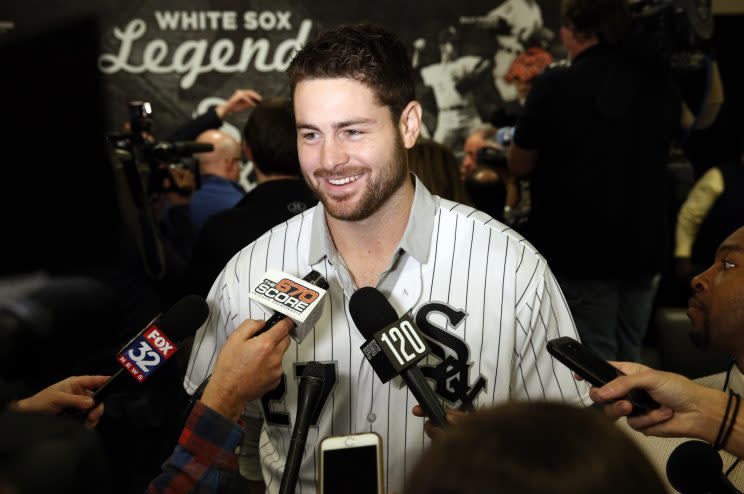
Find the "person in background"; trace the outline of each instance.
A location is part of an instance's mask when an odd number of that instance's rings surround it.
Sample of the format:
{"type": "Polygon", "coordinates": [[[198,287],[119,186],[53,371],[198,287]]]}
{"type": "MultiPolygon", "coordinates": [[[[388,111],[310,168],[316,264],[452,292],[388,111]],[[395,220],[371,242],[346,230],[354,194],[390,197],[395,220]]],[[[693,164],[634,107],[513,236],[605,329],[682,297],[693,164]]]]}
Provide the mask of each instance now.
{"type": "Polygon", "coordinates": [[[688,316],[691,322],[690,335],[694,343],[704,349],[712,349],[729,354],[733,360],[727,371],[703,377],[694,382],[676,374],[652,370],[642,365],[628,362],[613,362],[625,375],[599,388],[592,388],[590,395],[595,402],[605,404],[604,410],[612,418],[628,416],[632,410],[630,402],[623,398],[631,388],[643,388],[662,406],[640,416],[627,418],[627,425],[641,433],[634,436],[658,467],[664,469],[669,453],[684,440],[668,438],[695,438],[702,439],[730,452],[722,454],[726,469],[737,488],[744,489],[744,467],[735,459],[744,457],[744,422],[740,411],[737,416],[734,404],[744,392],[744,274],[744,227],[740,227],[720,244],[710,267],[692,279],[691,286],[693,294],[688,303],[688,316]],[[729,423],[734,424],[728,441],[718,437],[719,431],[727,429],[729,423]],[[729,420],[724,424],[725,415],[729,420]]]}
{"type": "Polygon", "coordinates": [[[201,185],[192,195],[190,205],[190,211],[195,236],[199,232],[209,218],[220,211],[231,208],[243,198],[244,192],[237,182],[240,178],[241,152],[240,145],[237,141],[227,134],[218,130],[208,130],[198,136],[195,142],[213,144],[214,150],[207,153],[201,153],[194,155],[198,159],[201,178],[201,185]]]}
{"type": "Polygon", "coordinates": [[[406,483],[406,494],[481,494],[487,492],[497,492],[501,494],[605,494],[662,494],[666,492],[659,477],[636,445],[597,410],[572,407],[559,403],[533,402],[507,404],[458,418],[457,423],[437,436],[420,460],[406,483]]]}
{"type": "Polygon", "coordinates": [[[522,223],[529,213],[529,183],[525,180],[519,180],[509,172],[507,165],[503,146],[496,141],[498,130],[490,124],[479,129],[468,137],[465,142],[464,156],[460,166],[460,174],[466,189],[474,204],[478,208],[512,227],[522,223]],[[484,163],[479,155],[486,148],[490,148],[496,152],[491,155],[491,163],[484,163]]]}
{"type": "Polygon", "coordinates": [[[409,168],[433,194],[462,204],[473,205],[459,176],[457,160],[451,150],[445,146],[430,139],[419,138],[414,146],[407,150],[409,168]]]}
{"type": "Polygon", "coordinates": [[[267,98],[257,105],[244,126],[242,144],[244,153],[254,164],[258,185],[242,198],[234,208],[218,213],[206,222],[195,242],[190,270],[191,291],[206,296],[213,282],[226,263],[241,249],[275,226],[312,207],[317,201],[302,179],[297,152],[295,127],[291,104],[287,98],[267,98]]]}
{"type": "Polygon", "coordinates": [[[675,249],[674,254],[677,274],[680,279],[687,282],[691,276],[701,272],[713,256],[718,245],[729,233],[742,224],[744,208],[744,160],[740,158],[709,169],[694,185],[680,209],[678,214],[675,235],[675,249]]]}
{"type": "Polygon", "coordinates": [[[640,361],[641,350],[661,272],[668,255],[669,223],[666,168],[668,150],[680,121],[681,100],[666,67],[645,53],[632,52],[624,46],[631,19],[628,0],[561,0],[561,37],[571,59],[571,66],[551,69],[534,79],[508,151],[508,167],[517,178],[530,175],[531,209],[526,237],[543,252],[559,280],[584,343],[605,359],[640,361]]]}

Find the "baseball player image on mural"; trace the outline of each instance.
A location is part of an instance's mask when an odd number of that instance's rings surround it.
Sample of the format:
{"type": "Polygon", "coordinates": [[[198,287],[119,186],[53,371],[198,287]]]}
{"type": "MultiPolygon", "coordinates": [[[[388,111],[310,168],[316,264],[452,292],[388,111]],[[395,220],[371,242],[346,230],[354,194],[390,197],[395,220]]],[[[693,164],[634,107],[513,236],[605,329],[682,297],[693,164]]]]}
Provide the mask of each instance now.
{"type": "Polygon", "coordinates": [[[422,110],[414,95],[413,69],[404,44],[384,29],[368,25],[355,25],[326,30],[297,53],[288,70],[297,128],[297,143],[303,176],[321,203],[277,226],[233,256],[215,282],[207,299],[212,315],[196,336],[184,384],[191,395],[209,374],[216,356],[228,335],[247,319],[266,320],[272,313],[246,296],[268,270],[282,271],[298,277],[316,269],[330,284],[315,328],[291,339],[282,361],[284,375],[278,388],[244,410],[247,422],[260,420],[260,439],[245,443],[241,453],[241,474],[256,481],[263,480],[269,493],[278,493],[297,408],[299,369],[312,360],[324,365],[333,385],[309,434],[297,491],[307,494],[317,491],[317,445],[324,437],[371,431],[383,437],[385,492],[403,492],[405,479],[428,443],[426,419],[411,413],[417,401],[399,377],[382,384],[359,348],[366,341],[353,322],[348,306],[350,297],[360,287],[376,287],[400,314],[408,314],[417,324],[432,352],[419,366],[445,408],[467,410],[513,400],[557,400],[580,406],[589,405],[587,384],[576,381],[568,369],[553,362],[545,348],[547,341],[560,336],[577,337],[571,315],[556,281],[542,256],[519,234],[478,210],[432,195],[408,169],[405,149],[413,146],[420,132],[422,110]]]}

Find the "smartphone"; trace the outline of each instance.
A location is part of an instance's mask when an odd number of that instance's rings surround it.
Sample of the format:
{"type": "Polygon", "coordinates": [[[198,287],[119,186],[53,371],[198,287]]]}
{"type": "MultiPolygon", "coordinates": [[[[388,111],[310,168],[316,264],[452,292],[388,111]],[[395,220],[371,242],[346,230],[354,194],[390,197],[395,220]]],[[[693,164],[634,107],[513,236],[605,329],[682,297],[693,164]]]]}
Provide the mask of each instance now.
{"type": "MultiPolygon", "coordinates": [[[[547,342],[547,348],[549,353],[561,363],[583,378],[593,386],[600,387],[613,380],[617,377],[624,374],[608,362],[602,359],[573,338],[567,337],[560,337],[547,342]]],[[[632,416],[640,415],[660,406],[656,403],[646,391],[641,389],[634,389],[625,397],[633,406],[632,416]]]]}
{"type": "Polygon", "coordinates": [[[345,436],[334,436],[323,439],[320,444],[320,494],[345,494],[349,493],[362,494],[384,494],[384,488],[382,458],[382,439],[377,433],[361,433],[345,436]]]}

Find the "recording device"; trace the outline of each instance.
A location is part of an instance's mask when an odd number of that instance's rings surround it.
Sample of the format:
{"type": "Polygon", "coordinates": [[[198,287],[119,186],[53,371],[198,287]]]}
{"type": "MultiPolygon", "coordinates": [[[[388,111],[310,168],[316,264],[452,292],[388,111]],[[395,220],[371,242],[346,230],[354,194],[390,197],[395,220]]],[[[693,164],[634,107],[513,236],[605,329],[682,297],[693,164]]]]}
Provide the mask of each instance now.
{"type": "Polygon", "coordinates": [[[320,494],[344,494],[352,492],[356,494],[383,494],[384,488],[382,457],[382,439],[375,433],[362,433],[345,436],[336,436],[323,439],[320,444],[320,494]]]}
{"type": "Polygon", "coordinates": [[[667,478],[672,486],[682,494],[696,494],[700,493],[719,494],[727,494],[740,493],[722,472],[723,464],[720,454],[709,444],[702,441],[691,440],[683,443],[676,447],[669,457],[666,467],[667,478]]]}
{"type": "Polygon", "coordinates": [[[507,156],[503,149],[486,145],[478,149],[476,153],[476,160],[478,165],[485,166],[492,168],[501,168],[505,169],[508,167],[507,156]]]}
{"type": "Polygon", "coordinates": [[[301,377],[298,390],[298,403],[295,424],[293,430],[279,492],[281,494],[294,494],[304,453],[308,432],[311,425],[313,416],[321,402],[322,393],[325,379],[323,364],[313,361],[307,364],[301,377]]]}
{"type": "Polygon", "coordinates": [[[711,0],[638,0],[631,3],[632,19],[632,32],[647,49],[649,44],[667,61],[672,69],[683,70],[695,70],[701,68],[708,50],[707,46],[713,35],[714,29],[714,18],[711,6],[711,0]]]}
{"type": "Polygon", "coordinates": [[[173,142],[157,142],[152,133],[154,123],[152,107],[149,102],[141,101],[133,101],[128,103],[128,124],[130,131],[125,133],[111,133],[107,135],[108,141],[114,152],[114,156],[122,163],[133,165],[146,185],[148,194],[154,194],[180,190],[173,185],[165,188],[163,184],[169,177],[168,167],[174,166],[188,169],[198,177],[198,163],[192,158],[193,154],[213,151],[214,148],[212,144],[189,141],[173,142]]]}
{"type": "Polygon", "coordinates": [[[383,384],[396,375],[401,375],[416,399],[434,425],[443,428],[448,425],[444,408],[426,380],[416,363],[430,353],[430,349],[412,319],[408,315],[398,319],[397,313],[382,293],[372,287],[365,287],[357,290],[351,297],[349,303],[349,310],[353,321],[367,342],[360,348],[383,384]]]}
{"type": "Polygon", "coordinates": [[[206,320],[209,314],[209,309],[204,299],[196,295],[188,295],[181,299],[165,313],[157,317],[125,345],[117,356],[117,362],[121,365],[120,369],[99,388],[92,395],[96,406],[106,398],[112,391],[117,389],[118,385],[123,379],[121,375],[127,372],[138,382],[143,382],[167,361],[177,350],[171,340],[179,340],[195,332],[206,320]],[[167,337],[166,332],[170,334],[171,338],[167,337]]]}
{"type": "MultiPolygon", "coordinates": [[[[600,387],[624,374],[606,361],[602,359],[571,337],[560,337],[547,342],[547,351],[561,363],[586,380],[593,386],[600,387]]],[[[630,391],[625,398],[633,405],[631,416],[640,415],[660,406],[655,402],[645,390],[635,389],[630,391]]]]}

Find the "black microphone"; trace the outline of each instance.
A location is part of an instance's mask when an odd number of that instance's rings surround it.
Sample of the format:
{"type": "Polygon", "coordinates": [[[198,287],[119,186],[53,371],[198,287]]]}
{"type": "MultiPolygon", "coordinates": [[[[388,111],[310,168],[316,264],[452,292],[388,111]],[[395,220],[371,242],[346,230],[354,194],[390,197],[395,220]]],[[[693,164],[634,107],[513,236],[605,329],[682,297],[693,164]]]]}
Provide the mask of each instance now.
{"type": "Polygon", "coordinates": [[[707,442],[691,440],[678,445],[668,459],[666,469],[667,477],[671,485],[682,494],[729,494],[739,492],[722,472],[723,462],[716,450],[707,442]]]}
{"type": "Polygon", "coordinates": [[[412,320],[406,317],[399,319],[395,310],[381,292],[371,287],[364,287],[356,291],[350,298],[349,307],[352,319],[361,333],[368,341],[362,349],[380,379],[385,383],[394,375],[400,374],[434,425],[444,428],[448,426],[445,410],[426,380],[416,363],[428,354],[429,350],[412,320]]]}
{"type": "Polygon", "coordinates": [[[323,364],[314,361],[307,363],[299,383],[297,413],[281,483],[279,494],[294,493],[301,465],[308,433],[312,422],[312,418],[320,403],[325,379],[323,364]]]}
{"type": "Polygon", "coordinates": [[[167,337],[166,333],[174,340],[180,340],[194,333],[206,320],[209,314],[209,308],[206,302],[202,297],[195,295],[187,295],[181,299],[167,311],[157,317],[125,345],[120,352],[117,358],[122,367],[98,389],[92,395],[96,406],[118,388],[122,375],[126,369],[137,381],[142,382],[153,372],[162,365],[177,349],[167,337]]]}

